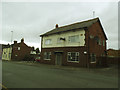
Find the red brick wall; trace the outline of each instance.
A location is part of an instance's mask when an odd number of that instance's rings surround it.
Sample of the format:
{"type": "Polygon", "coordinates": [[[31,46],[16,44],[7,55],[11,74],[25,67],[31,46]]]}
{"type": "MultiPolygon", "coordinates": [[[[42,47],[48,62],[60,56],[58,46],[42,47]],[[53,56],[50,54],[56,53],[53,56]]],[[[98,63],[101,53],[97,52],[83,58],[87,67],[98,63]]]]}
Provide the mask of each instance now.
{"type": "Polygon", "coordinates": [[[94,53],[98,56],[97,57],[101,56],[101,54],[103,54],[106,49],[106,40],[101,27],[99,23],[100,22],[98,22],[94,23],[90,28],[89,26],[89,35],[98,36],[99,37],[101,41],[101,45],[98,45],[96,41],[93,39],[89,39],[89,49],[90,53],[94,53]],[[105,46],[103,46],[103,39],[105,42],[105,46]]]}
{"type": "Polygon", "coordinates": [[[87,55],[84,54],[84,51],[86,51],[86,47],[60,47],[58,48],[42,48],[41,55],[41,63],[55,64],[55,62],[56,56],[55,51],[63,51],[62,56],[62,65],[66,65],[75,66],[87,67],[87,55]],[[80,54],[79,53],[80,57],[79,56],[80,62],[79,63],[73,62],[68,62],[67,59],[67,52],[79,52],[80,54]],[[44,52],[51,52],[51,60],[44,60],[44,52]]]}
{"type": "Polygon", "coordinates": [[[103,32],[99,22],[97,22],[95,23],[87,29],[86,30],[86,34],[85,35],[86,39],[85,37],[86,45],[88,52],[89,56],[88,54],[89,57],[88,58],[89,66],[92,67],[96,67],[98,59],[97,58],[101,56],[103,54],[105,54],[106,48],[106,39],[103,32]],[[96,63],[90,63],[90,54],[92,53],[96,54],[96,63]],[[98,36],[99,37],[101,41],[101,46],[100,44],[99,46],[95,40],[90,38],[90,35],[95,36],[93,37],[98,36]],[[105,46],[103,46],[103,39],[105,42],[105,46]]]}
{"type": "Polygon", "coordinates": [[[29,55],[31,50],[31,48],[27,46],[23,41],[22,43],[16,44],[13,45],[12,56],[12,60],[24,60],[22,59],[26,56],[24,55],[29,55]],[[20,47],[20,50],[18,50],[18,47],[20,47]],[[17,56],[16,57],[16,55],[17,55],[17,56]]]}

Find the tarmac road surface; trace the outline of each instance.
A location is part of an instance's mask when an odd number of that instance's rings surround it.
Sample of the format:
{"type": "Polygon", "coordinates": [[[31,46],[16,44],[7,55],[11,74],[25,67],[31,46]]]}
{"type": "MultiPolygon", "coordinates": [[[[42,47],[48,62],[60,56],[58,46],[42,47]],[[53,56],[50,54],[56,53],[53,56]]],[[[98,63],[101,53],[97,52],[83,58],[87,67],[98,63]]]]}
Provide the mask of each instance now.
{"type": "Polygon", "coordinates": [[[80,69],[76,70],[69,68],[70,69],[66,69],[59,67],[47,65],[39,64],[34,65],[30,64],[23,64],[16,62],[9,61],[5,61],[3,62],[2,63],[2,83],[5,87],[10,88],[117,88],[118,86],[118,77],[110,75],[106,75],[89,71],[85,71],[87,70],[83,69],[84,70],[80,69]]]}

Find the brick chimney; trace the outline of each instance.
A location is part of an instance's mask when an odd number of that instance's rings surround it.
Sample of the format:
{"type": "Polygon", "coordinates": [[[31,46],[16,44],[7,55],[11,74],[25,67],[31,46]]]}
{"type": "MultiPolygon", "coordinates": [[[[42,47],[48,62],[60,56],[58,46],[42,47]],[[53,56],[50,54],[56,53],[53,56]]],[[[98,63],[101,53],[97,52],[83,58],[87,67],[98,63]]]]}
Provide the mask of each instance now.
{"type": "Polygon", "coordinates": [[[58,24],[56,24],[56,28],[58,28],[58,24]]]}
{"type": "Polygon", "coordinates": [[[23,39],[22,37],[21,42],[24,42],[24,38],[23,39]]]}
{"type": "Polygon", "coordinates": [[[14,44],[17,44],[17,41],[14,41],[14,44]]]}

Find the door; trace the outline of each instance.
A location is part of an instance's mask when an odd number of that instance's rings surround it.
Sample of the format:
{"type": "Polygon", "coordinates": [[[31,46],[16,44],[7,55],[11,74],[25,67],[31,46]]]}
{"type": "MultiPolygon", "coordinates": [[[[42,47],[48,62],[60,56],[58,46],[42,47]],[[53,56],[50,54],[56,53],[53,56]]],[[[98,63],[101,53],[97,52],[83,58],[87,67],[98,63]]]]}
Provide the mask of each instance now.
{"type": "Polygon", "coordinates": [[[56,53],[56,59],[55,64],[58,65],[62,65],[62,53],[56,53]]]}

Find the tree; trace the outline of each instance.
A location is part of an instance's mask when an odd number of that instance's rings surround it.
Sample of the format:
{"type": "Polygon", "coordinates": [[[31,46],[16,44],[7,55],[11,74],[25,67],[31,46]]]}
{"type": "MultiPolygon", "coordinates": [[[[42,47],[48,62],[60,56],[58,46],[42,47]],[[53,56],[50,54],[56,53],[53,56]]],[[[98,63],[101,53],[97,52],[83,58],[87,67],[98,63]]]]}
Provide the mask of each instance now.
{"type": "Polygon", "coordinates": [[[40,53],[40,52],[39,48],[36,48],[36,53],[40,53]]]}
{"type": "Polygon", "coordinates": [[[33,52],[35,49],[33,45],[32,50],[33,52]]]}

